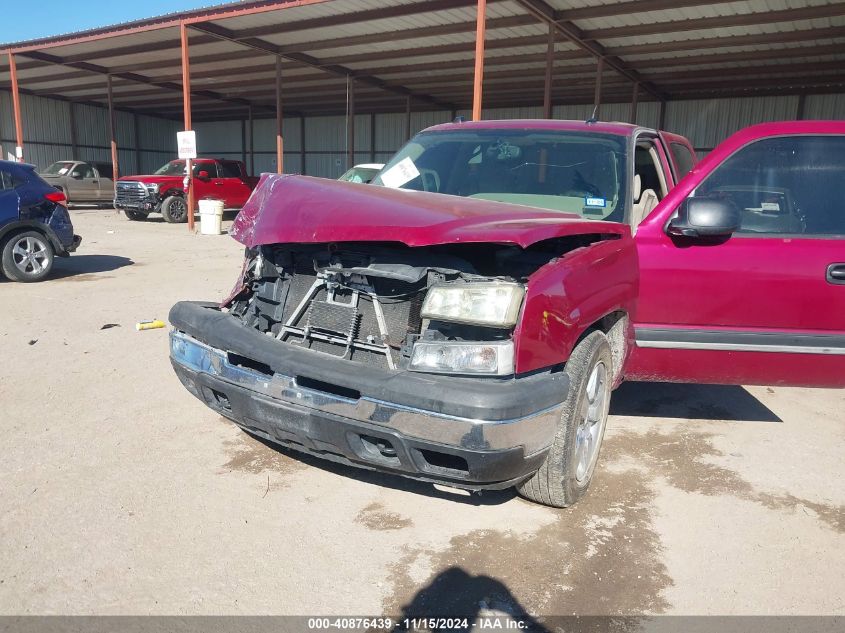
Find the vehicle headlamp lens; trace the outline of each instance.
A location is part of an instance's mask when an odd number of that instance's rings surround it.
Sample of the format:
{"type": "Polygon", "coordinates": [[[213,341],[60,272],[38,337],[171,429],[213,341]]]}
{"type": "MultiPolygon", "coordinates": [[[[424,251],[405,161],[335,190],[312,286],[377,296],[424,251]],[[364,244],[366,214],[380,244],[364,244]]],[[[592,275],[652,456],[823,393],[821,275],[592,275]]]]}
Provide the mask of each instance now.
{"type": "Polygon", "coordinates": [[[153,193],[158,193],[159,189],[159,184],[147,184],[146,186],[149,191],[153,193]]]}
{"type": "Polygon", "coordinates": [[[410,366],[412,370],[436,373],[465,374],[508,375],[514,372],[514,351],[512,341],[480,342],[461,342],[449,341],[439,342],[417,341],[414,346],[410,366]]]}
{"type": "Polygon", "coordinates": [[[428,290],[420,315],[425,318],[494,327],[510,327],[516,324],[519,311],[525,291],[523,286],[510,283],[457,283],[434,286],[428,290]]]}

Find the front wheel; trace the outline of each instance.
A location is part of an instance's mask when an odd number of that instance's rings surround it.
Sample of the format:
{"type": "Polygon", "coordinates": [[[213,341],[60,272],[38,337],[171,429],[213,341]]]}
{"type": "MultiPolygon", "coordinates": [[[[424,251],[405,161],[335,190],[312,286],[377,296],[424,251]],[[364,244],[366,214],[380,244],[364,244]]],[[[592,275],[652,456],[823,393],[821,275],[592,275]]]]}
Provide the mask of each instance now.
{"type": "Polygon", "coordinates": [[[587,335],[575,348],[566,364],[566,371],[570,380],[569,392],[565,401],[552,446],[545,461],[533,476],[518,486],[519,493],[526,498],[545,505],[562,508],[571,505],[586,493],[594,473],[605,431],[608,416],[612,381],[612,356],[607,338],[602,332],[594,331],[587,335]]]}
{"type": "Polygon", "coordinates": [[[182,223],[187,222],[188,216],[188,207],[187,202],[182,196],[170,196],[164,200],[161,206],[161,213],[165,221],[169,223],[182,223]]]}
{"type": "Polygon", "coordinates": [[[3,273],[10,280],[21,282],[33,282],[40,281],[48,275],[53,265],[54,255],[53,247],[44,235],[35,231],[28,231],[13,236],[3,244],[1,260],[3,273]]]}

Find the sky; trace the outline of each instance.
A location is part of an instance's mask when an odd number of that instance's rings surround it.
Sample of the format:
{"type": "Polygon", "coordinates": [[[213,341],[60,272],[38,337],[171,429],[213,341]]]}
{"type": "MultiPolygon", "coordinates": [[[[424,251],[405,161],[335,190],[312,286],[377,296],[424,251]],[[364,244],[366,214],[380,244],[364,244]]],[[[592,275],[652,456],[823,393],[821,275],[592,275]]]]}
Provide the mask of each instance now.
{"type": "Polygon", "coordinates": [[[151,17],[158,15],[225,3],[220,0],[145,0],[133,2],[129,0],[89,0],[80,3],[67,0],[1,0],[3,17],[0,21],[0,43],[7,43],[43,37],[99,27],[121,22],[151,17]]]}

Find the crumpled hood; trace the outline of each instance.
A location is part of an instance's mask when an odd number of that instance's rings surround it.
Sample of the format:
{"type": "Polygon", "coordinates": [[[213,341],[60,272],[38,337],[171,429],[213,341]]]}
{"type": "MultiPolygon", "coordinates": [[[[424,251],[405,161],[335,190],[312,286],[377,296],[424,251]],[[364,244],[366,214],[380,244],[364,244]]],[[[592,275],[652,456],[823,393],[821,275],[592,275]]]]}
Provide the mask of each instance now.
{"type": "Polygon", "coordinates": [[[399,242],[412,247],[465,242],[512,243],[524,248],[542,240],[571,235],[595,233],[629,235],[628,227],[618,223],[582,219],[576,216],[511,204],[439,194],[393,189],[381,186],[357,184],[303,176],[264,174],[254,192],[233,223],[228,233],[247,247],[278,243],[313,243],[366,241],[399,242]]]}

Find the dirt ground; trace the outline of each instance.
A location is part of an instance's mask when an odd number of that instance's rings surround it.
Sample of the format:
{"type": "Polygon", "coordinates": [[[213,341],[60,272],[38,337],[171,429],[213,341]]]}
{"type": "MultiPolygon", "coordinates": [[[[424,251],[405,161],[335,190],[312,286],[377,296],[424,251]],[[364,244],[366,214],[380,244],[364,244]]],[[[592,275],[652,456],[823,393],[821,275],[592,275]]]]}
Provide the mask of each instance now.
{"type": "Polygon", "coordinates": [[[0,614],[426,614],[484,609],[537,614],[845,614],[845,391],[627,384],[616,393],[600,468],[589,496],[570,510],[553,510],[528,503],[508,492],[465,497],[397,478],[366,473],[275,450],[244,434],[189,395],[173,374],[168,361],[167,330],[135,331],[136,321],[165,317],[177,299],[218,299],[233,285],[243,251],[230,237],[190,235],[184,225],[130,222],[113,211],[74,211],[73,220],[84,241],[73,258],[57,261],[51,280],[31,286],[0,281],[0,397],[0,614]]]}

